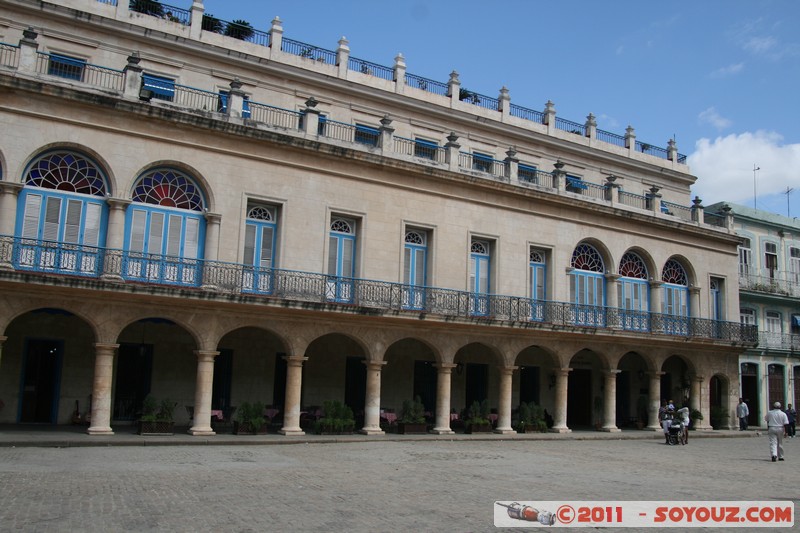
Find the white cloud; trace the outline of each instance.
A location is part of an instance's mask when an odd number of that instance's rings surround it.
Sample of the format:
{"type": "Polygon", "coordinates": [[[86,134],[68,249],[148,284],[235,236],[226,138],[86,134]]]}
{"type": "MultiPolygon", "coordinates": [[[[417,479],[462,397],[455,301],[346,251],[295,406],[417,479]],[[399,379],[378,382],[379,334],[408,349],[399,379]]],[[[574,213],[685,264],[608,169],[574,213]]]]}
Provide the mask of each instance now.
{"type": "Polygon", "coordinates": [[[755,54],[763,54],[773,49],[777,46],[778,42],[774,37],[769,36],[765,37],[749,37],[743,44],[744,49],[755,54]]]}
{"type": "Polygon", "coordinates": [[[698,115],[698,119],[701,124],[709,124],[720,131],[730,127],[732,125],[732,121],[720,115],[714,107],[710,107],[698,115]]]}
{"type": "Polygon", "coordinates": [[[721,201],[725,201],[753,205],[754,165],[761,168],[756,174],[756,193],[758,197],[779,194],[789,187],[800,188],[800,144],[782,144],[783,137],[775,132],[758,131],[730,135],[712,140],[704,138],[697,141],[694,152],[688,158],[692,173],[698,177],[691,194],[700,196],[705,205],[721,201]]]}
{"type": "Polygon", "coordinates": [[[744,67],[744,63],[737,63],[716,70],[710,73],[710,78],[721,78],[731,76],[737,74],[742,71],[744,67]]]}

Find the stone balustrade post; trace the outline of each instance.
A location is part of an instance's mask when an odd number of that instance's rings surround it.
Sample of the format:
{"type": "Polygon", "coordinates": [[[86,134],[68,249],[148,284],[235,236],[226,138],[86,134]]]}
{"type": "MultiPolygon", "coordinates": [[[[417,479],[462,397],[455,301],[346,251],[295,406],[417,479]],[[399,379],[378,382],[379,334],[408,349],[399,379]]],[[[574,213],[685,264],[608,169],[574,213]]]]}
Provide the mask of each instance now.
{"type": "Polygon", "coordinates": [[[552,187],[561,193],[566,190],[566,173],[563,169],[565,165],[561,160],[557,160],[554,164],[554,170],[552,173],[552,187]]]}
{"type": "Polygon", "coordinates": [[[674,139],[670,139],[668,142],[668,146],[667,150],[668,156],[668,160],[674,162],[678,162],[678,151],[676,143],[674,139]]]}
{"type": "Polygon", "coordinates": [[[358,432],[368,435],[381,435],[385,433],[380,427],[381,380],[381,375],[382,367],[386,362],[378,361],[363,361],[366,366],[366,386],[364,427],[358,432]]]}
{"type": "Polygon", "coordinates": [[[277,16],[271,21],[270,40],[271,55],[282,52],[282,43],[283,29],[282,22],[278,16],[277,16]]]}
{"type": "Polygon", "coordinates": [[[385,115],[380,121],[381,125],[379,128],[380,139],[379,140],[381,152],[383,154],[389,154],[394,152],[394,147],[393,136],[395,129],[392,125],[392,120],[389,115],[385,115]]]}
{"type": "Polygon", "coordinates": [[[319,104],[314,97],[310,97],[305,103],[306,107],[303,112],[304,116],[303,124],[305,133],[316,136],[318,135],[320,115],[320,111],[315,108],[319,104]]]}
{"type": "Polygon", "coordinates": [[[693,204],[691,208],[691,220],[700,224],[704,224],[704,206],[702,205],[702,201],[697,195],[692,201],[693,204]]]}
{"type": "Polygon", "coordinates": [[[194,410],[192,422],[192,426],[188,431],[189,434],[195,436],[211,436],[216,434],[211,427],[211,416],[214,364],[215,357],[221,352],[217,351],[208,351],[198,350],[194,352],[197,358],[197,365],[195,389],[194,410]]]}
{"type": "Polygon", "coordinates": [[[604,195],[605,200],[613,206],[619,202],[619,193],[620,185],[616,183],[617,177],[613,175],[606,176],[606,181],[604,195]]]}
{"type": "Polygon", "coordinates": [[[620,430],[616,425],[616,397],[617,375],[622,371],[618,370],[608,370],[604,372],[605,383],[604,398],[604,422],[601,430],[605,432],[620,432],[620,430]]]}
{"type": "Polygon", "coordinates": [[[344,35],[339,39],[336,54],[336,63],[338,70],[338,77],[344,79],[347,77],[347,72],[349,68],[349,61],[350,53],[349,42],[344,35]]]}
{"type": "Polygon", "coordinates": [[[302,386],[302,365],[309,358],[301,356],[283,356],[287,364],[286,389],[284,407],[284,425],[278,432],[284,435],[304,435],[305,433],[300,426],[300,409],[302,386]]]}
{"type": "Polygon", "coordinates": [[[451,384],[452,370],[456,365],[452,363],[441,363],[436,365],[437,371],[436,411],[436,424],[430,433],[439,434],[454,434],[450,426],[451,388],[451,384]]]}
{"type": "Polygon", "coordinates": [[[596,139],[596,135],[597,125],[596,117],[591,113],[586,117],[585,128],[585,136],[591,139],[596,139]]]}
{"type": "Polygon", "coordinates": [[[519,160],[516,156],[517,153],[514,147],[510,147],[506,153],[506,157],[504,161],[505,165],[505,177],[513,184],[519,184],[519,160]]]}
{"type": "Polygon", "coordinates": [[[450,77],[448,83],[448,90],[447,94],[451,100],[451,107],[456,107],[456,105],[460,100],[460,96],[461,84],[459,79],[459,75],[457,71],[453,70],[450,74],[450,77]]]}
{"type": "Polygon", "coordinates": [[[448,163],[449,170],[456,172],[459,170],[459,152],[461,145],[457,142],[458,136],[452,131],[447,138],[448,141],[445,146],[446,153],[445,153],[447,165],[448,163]]]}
{"type": "Polygon", "coordinates": [[[501,121],[505,123],[510,115],[510,103],[511,101],[508,87],[503,86],[500,90],[498,98],[498,109],[501,113],[501,121]]]}
{"type": "Polygon", "coordinates": [[[36,73],[38,54],[38,44],[37,40],[38,34],[32,27],[27,27],[23,32],[23,37],[19,42],[19,52],[18,71],[23,73],[34,74],[36,73]]]}
{"type": "Polygon", "coordinates": [[[91,424],[87,431],[88,435],[113,435],[114,433],[110,425],[111,419],[111,396],[113,380],[114,356],[119,344],[95,343],[95,363],[92,393],[91,424]]]}
{"type": "Polygon", "coordinates": [[[550,431],[558,433],[567,433],[571,432],[566,423],[567,419],[568,379],[568,375],[572,368],[560,368],[555,370],[556,381],[555,386],[556,388],[554,402],[554,424],[550,431]]]}
{"type": "Polygon", "coordinates": [[[650,187],[649,191],[646,195],[646,207],[653,212],[654,215],[658,215],[661,214],[661,201],[662,195],[658,193],[660,192],[660,187],[654,185],[650,187]]]}
{"type": "Polygon", "coordinates": [[[556,111],[554,103],[552,101],[548,100],[545,105],[544,113],[544,123],[547,127],[547,132],[549,135],[553,135],[556,129],[556,111]]]}
{"type": "Polygon", "coordinates": [[[493,433],[504,434],[511,434],[516,433],[512,428],[511,424],[512,384],[513,372],[519,368],[515,366],[507,367],[502,365],[499,369],[498,413],[497,425],[493,433]]]}
{"type": "Polygon", "coordinates": [[[732,209],[729,205],[725,204],[722,208],[724,218],[724,222],[725,228],[730,232],[734,231],[735,227],[734,225],[735,221],[734,213],[733,213],[732,209]]]}
{"type": "MultiPolygon", "coordinates": [[[[200,40],[203,18],[205,10],[202,0],[193,0],[191,8],[190,38],[194,40],[200,40]]],[[[123,0],[116,0],[120,3],[128,3],[123,0]]]]}
{"type": "Polygon", "coordinates": [[[631,156],[635,153],[636,143],[636,137],[634,128],[629,124],[626,129],[625,140],[625,146],[629,152],[629,156],[631,156]]]}
{"type": "Polygon", "coordinates": [[[402,53],[398,53],[394,60],[394,70],[395,92],[398,93],[403,93],[406,83],[406,78],[407,66],[404,57],[402,53]]]}
{"type": "Polygon", "coordinates": [[[244,117],[244,105],[246,93],[242,89],[243,84],[239,79],[235,79],[230,82],[230,89],[228,93],[228,100],[225,112],[228,116],[239,118],[244,117]]]}
{"type": "Polygon", "coordinates": [[[139,64],[141,59],[138,52],[136,51],[127,57],[127,63],[123,70],[124,80],[124,85],[123,94],[125,98],[139,101],[143,83],[143,69],[139,64]]]}

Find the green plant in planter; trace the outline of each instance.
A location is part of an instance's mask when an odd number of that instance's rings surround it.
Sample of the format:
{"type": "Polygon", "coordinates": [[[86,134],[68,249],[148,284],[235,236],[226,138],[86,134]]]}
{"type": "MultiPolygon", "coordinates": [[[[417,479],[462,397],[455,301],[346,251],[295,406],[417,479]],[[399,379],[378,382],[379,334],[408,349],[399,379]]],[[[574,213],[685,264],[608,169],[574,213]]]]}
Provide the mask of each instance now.
{"type": "Polygon", "coordinates": [[[164,13],[163,6],[158,0],[132,0],[129,5],[131,11],[133,11],[157,17],[163,17],[164,13]]]}
{"type": "Polygon", "coordinates": [[[315,422],[315,432],[319,434],[335,434],[352,433],[355,425],[354,415],[351,408],[336,400],[327,400],[323,402],[324,416],[315,422]]]}
{"type": "Polygon", "coordinates": [[[491,431],[491,423],[488,417],[489,411],[488,400],[484,399],[483,401],[474,401],[469,409],[467,419],[465,422],[465,426],[468,432],[481,431],[491,431]]]}
{"type": "Polygon", "coordinates": [[[237,426],[235,430],[237,434],[242,434],[247,433],[256,434],[262,429],[265,424],[264,415],[264,404],[260,402],[251,403],[247,402],[243,402],[237,410],[235,417],[235,421],[237,426]]]}
{"type": "Polygon", "coordinates": [[[533,402],[528,403],[522,402],[518,411],[519,415],[519,419],[514,429],[520,433],[533,432],[545,432],[547,429],[547,424],[544,417],[544,408],[533,402]]]}
{"type": "Polygon", "coordinates": [[[176,403],[166,398],[159,401],[149,394],[143,401],[142,408],[142,415],[139,420],[139,433],[143,435],[148,434],[172,434],[173,420],[173,416],[176,403]]]}
{"type": "Polygon", "coordinates": [[[241,20],[237,19],[227,24],[223,34],[227,36],[236,38],[242,40],[246,40],[252,36],[254,32],[254,30],[249,22],[245,20],[241,20]]]}
{"type": "Polygon", "coordinates": [[[425,433],[427,430],[427,425],[425,417],[425,407],[421,400],[421,398],[418,394],[413,401],[407,400],[403,402],[400,416],[398,420],[398,431],[401,433],[425,433]]]}
{"type": "Polygon", "coordinates": [[[722,429],[726,425],[726,421],[730,416],[726,409],[722,407],[718,406],[712,406],[710,410],[710,418],[711,424],[714,429],[722,429]]]}
{"type": "Polygon", "coordinates": [[[210,14],[204,14],[202,18],[201,26],[202,30],[210,32],[218,33],[222,33],[223,29],[222,21],[210,14]]]}
{"type": "Polygon", "coordinates": [[[691,409],[690,412],[690,416],[691,424],[690,428],[693,429],[695,428],[697,421],[700,421],[704,419],[704,417],[700,411],[695,409],[691,409]]]}

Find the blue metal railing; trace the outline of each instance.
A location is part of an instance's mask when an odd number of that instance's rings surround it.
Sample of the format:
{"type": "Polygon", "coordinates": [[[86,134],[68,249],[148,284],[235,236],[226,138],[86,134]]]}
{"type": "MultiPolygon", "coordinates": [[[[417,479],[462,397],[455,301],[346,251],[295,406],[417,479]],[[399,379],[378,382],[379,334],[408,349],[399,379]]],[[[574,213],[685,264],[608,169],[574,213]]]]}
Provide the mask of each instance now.
{"type": "Polygon", "coordinates": [[[285,38],[282,39],[281,51],[309,59],[332,65],[336,65],[336,52],[297,41],[285,38]]]}
{"type": "Polygon", "coordinates": [[[582,136],[586,136],[586,129],[585,124],[582,124],[557,117],[556,116],[555,125],[556,129],[576,134],[582,136]]]}
{"type": "Polygon", "coordinates": [[[37,52],[36,69],[37,73],[50,75],[81,82],[96,87],[118,91],[122,91],[124,87],[124,75],[123,71],[88,63],[82,60],[56,54],[37,52]]]}
{"type": "Polygon", "coordinates": [[[597,129],[596,132],[596,138],[601,141],[621,147],[626,148],[626,140],[624,136],[608,132],[603,130],[597,129]]]}
{"type": "Polygon", "coordinates": [[[367,75],[373,76],[387,80],[392,81],[394,80],[394,70],[395,69],[364,60],[351,57],[350,56],[348,64],[348,69],[354,71],[367,75]]]}
{"type": "Polygon", "coordinates": [[[302,113],[251,101],[249,103],[251,115],[251,120],[269,125],[287,129],[298,130],[300,127],[300,122],[302,113]]]}
{"type": "Polygon", "coordinates": [[[758,341],[758,327],[738,323],[634,311],[598,306],[583,305],[503,295],[475,293],[444,288],[430,287],[280,269],[261,268],[239,264],[140,253],[61,243],[0,236],[0,264],[11,264],[14,269],[45,275],[67,275],[96,278],[106,274],[130,282],[187,288],[202,287],[206,290],[229,294],[239,294],[301,301],[355,305],[364,307],[400,311],[406,310],[467,318],[479,316],[497,321],[526,322],[598,329],[611,328],[692,337],[712,338],[753,343],[758,341]]]}
{"type": "Polygon", "coordinates": [[[0,42],[0,65],[14,68],[18,68],[19,46],[9,44],[0,42]]]}
{"type": "Polygon", "coordinates": [[[466,90],[462,88],[459,96],[459,100],[471,104],[488,109],[498,111],[500,108],[498,99],[487,96],[474,92],[466,90]]]}
{"type": "Polygon", "coordinates": [[[544,113],[542,112],[523,107],[512,103],[510,106],[510,115],[537,123],[538,124],[544,124],[544,113]]]}
{"type": "Polygon", "coordinates": [[[270,47],[270,33],[256,29],[252,27],[235,22],[218,19],[212,17],[204,16],[203,23],[203,30],[210,31],[234,38],[266,47],[270,47]]]}
{"type": "Polygon", "coordinates": [[[448,84],[436,81],[411,74],[406,73],[405,80],[406,85],[429,92],[440,95],[447,96],[448,92],[448,84]]]}
{"type": "Polygon", "coordinates": [[[398,153],[436,162],[439,163],[446,163],[446,148],[433,144],[434,143],[394,136],[394,150],[398,153]]]}
{"type": "Polygon", "coordinates": [[[151,0],[129,0],[129,9],[132,11],[168,20],[185,25],[190,25],[191,21],[191,11],[189,10],[151,0]]]}
{"type": "Polygon", "coordinates": [[[619,201],[621,204],[642,209],[647,209],[647,199],[645,196],[627,192],[620,189],[619,192],[619,201]]]}

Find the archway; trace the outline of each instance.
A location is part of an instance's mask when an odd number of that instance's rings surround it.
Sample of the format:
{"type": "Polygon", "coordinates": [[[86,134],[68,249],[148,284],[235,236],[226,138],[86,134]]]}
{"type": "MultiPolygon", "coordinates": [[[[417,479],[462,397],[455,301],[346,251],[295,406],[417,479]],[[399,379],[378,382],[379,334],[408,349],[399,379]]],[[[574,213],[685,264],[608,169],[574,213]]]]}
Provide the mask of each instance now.
{"type": "Polygon", "coordinates": [[[576,429],[602,426],[603,418],[605,383],[601,372],[603,365],[598,353],[585,349],[576,353],[572,358],[569,365],[573,370],[569,371],[568,382],[567,405],[567,426],[576,429]]]}
{"type": "Polygon", "coordinates": [[[437,379],[436,359],[433,350],[424,342],[411,338],[406,338],[393,343],[386,351],[384,359],[387,363],[382,372],[381,409],[391,414],[399,415],[404,401],[413,400],[419,395],[426,412],[431,413],[431,417],[435,416],[437,379]]]}
{"type": "Polygon", "coordinates": [[[522,403],[535,403],[543,408],[546,421],[549,427],[553,427],[553,415],[555,411],[555,395],[556,377],[554,372],[558,365],[554,356],[538,346],[529,346],[520,352],[515,361],[515,365],[519,370],[515,372],[512,387],[512,418],[522,403]]]}
{"type": "Polygon", "coordinates": [[[650,381],[647,374],[648,366],[643,357],[635,352],[629,352],[622,357],[617,366],[620,371],[617,377],[616,416],[617,427],[634,427],[641,429],[648,425],[648,411],[650,388],[650,381]]]}

